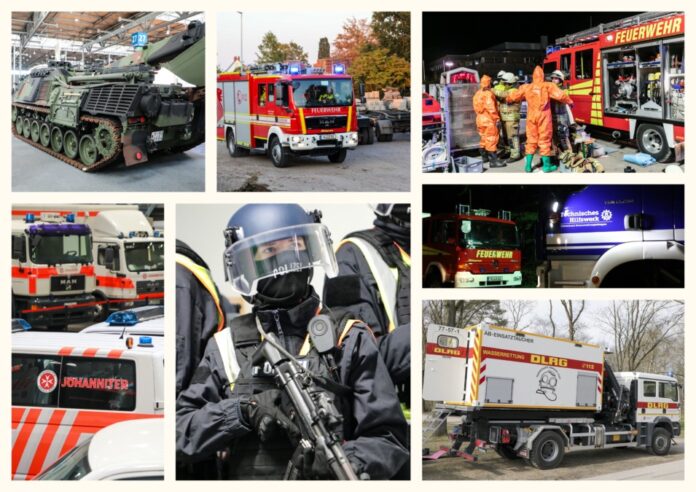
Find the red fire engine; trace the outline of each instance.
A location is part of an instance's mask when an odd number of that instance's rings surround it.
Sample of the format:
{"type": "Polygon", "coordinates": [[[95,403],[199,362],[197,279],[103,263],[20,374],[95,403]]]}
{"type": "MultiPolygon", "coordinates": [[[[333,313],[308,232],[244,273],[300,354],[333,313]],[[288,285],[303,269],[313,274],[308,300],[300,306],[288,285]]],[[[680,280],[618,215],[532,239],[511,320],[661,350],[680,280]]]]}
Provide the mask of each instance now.
{"type": "Polygon", "coordinates": [[[683,13],[651,12],[594,27],[556,40],[556,45],[548,48],[543,70],[548,74],[559,69],[570,75],[567,81],[569,93],[574,100],[573,115],[578,122],[610,129],[614,138],[634,138],[639,149],[661,162],[669,160],[676,144],[684,140],[685,30],[685,17],[683,13]]]}
{"type": "Polygon", "coordinates": [[[500,211],[497,217],[491,217],[491,210],[473,209],[466,205],[459,205],[457,213],[431,215],[423,220],[423,281],[425,287],[440,287],[444,286],[465,287],[486,287],[519,286],[522,282],[520,241],[516,224],[511,219],[511,211],[500,211]]]}
{"type": "Polygon", "coordinates": [[[357,121],[352,78],[345,74],[344,65],[334,65],[331,75],[322,70],[293,62],[286,64],[267,65],[260,67],[248,67],[242,71],[218,74],[218,111],[222,113],[218,119],[218,139],[225,140],[231,156],[238,157],[247,155],[251,149],[267,150],[275,167],[287,167],[291,155],[326,155],[331,162],[339,163],[345,160],[348,149],[354,149],[358,144],[357,121]]]}

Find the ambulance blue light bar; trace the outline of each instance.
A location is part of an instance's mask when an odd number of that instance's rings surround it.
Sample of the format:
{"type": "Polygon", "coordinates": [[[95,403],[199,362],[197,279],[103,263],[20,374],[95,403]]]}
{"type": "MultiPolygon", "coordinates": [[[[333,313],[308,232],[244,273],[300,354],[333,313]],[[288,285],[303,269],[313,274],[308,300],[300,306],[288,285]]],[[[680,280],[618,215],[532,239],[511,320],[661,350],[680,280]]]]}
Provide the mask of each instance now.
{"type": "Polygon", "coordinates": [[[25,216],[25,222],[29,223],[33,223],[35,220],[35,215],[31,213],[27,213],[25,216]]]}
{"type": "Polygon", "coordinates": [[[12,331],[13,333],[18,332],[27,331],[31,330],[31,325],[25,320],[21,318],[16,318],[12,319],[12,331]]]}
{"type": "Polygon", "coordinates": [[[65,218],[68,223],[74,223],[75,221],[75,215],[72,213],[65,215],[65,218]]]}
{"type": "Polygon", "coordinates": [[[148,347],[152,347],[153,346],[152,341],[152,337],[148,336],[140,336],[139,339],[138,346],[148,347]]]}
{"type": "Polygon", "coordinates": [[[137,314],[131,311],[119,311],[113,313],[107,318],[106,323],[112,326],[133,326],[137,324],[139,320],[137,314]]]}

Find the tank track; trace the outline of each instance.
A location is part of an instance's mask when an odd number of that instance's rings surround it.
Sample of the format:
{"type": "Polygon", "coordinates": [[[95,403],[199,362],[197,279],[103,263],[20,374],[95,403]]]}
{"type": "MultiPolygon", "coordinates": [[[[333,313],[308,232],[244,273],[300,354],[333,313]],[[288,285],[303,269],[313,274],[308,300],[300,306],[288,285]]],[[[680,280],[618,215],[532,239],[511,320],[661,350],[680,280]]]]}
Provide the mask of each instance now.
{"type": "MultiPolygon", "coordinates": [[[[64,154],[55,151],[36,142],[29,138],[17,133],[16,126],[12,124],[12,132],[15,137],[44,152],[84,172],[94,172],[102,169],[117,160],[121,155],[122,146],[121,137],[121,126],[107,118],[82,115],[80,121],[92,124],[96,126],[102,123],[112,128],[116,137],[116,146],[113,155],[105,157],[91,165],[87,165],[79,160],[70,158],[64,154]]],[[[13,107],[21,108],[40,113],[48,114],[50,109],[19,103],[13,103],[13,107]]]]}

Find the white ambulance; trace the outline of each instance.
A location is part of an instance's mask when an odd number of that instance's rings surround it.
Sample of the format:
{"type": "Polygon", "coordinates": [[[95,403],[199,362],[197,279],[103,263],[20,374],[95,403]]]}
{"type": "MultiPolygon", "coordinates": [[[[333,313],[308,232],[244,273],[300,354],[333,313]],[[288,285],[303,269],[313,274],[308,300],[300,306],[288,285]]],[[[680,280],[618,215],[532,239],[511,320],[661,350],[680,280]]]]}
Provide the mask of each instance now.
{"type": "Polygon", "coordinates": [[[111,334],[34,332],[30,331],[12,333],[12,460],[11,473],[13,479],[30,479],[39,474],[42,470],[100,429],[120,421],[163,416],[164,408],[163,376],[164,372],[164,338],[157,336],[120,336],[111,334]]]}

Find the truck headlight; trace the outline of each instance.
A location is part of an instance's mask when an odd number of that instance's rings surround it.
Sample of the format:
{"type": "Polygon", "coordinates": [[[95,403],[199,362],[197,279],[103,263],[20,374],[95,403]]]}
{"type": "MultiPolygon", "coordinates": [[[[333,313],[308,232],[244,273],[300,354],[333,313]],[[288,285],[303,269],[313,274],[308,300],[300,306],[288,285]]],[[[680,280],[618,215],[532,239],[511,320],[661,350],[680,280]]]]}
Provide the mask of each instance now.
{"type": "Polygon", "coordinates": [[[291,139],[292,143],[300,143],[302,141],[302,137],[297,135],[296,136],[292,136],[291,139]]]}
{"type": "Polygon", "coordinates": [[[358,141],[358,137],[357,133],[351,133],[349,139],[350,139],[350,143],[355,143],[356,145],[358,141]]]}

